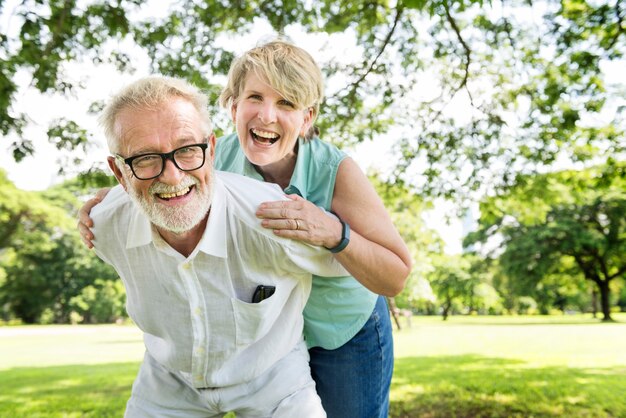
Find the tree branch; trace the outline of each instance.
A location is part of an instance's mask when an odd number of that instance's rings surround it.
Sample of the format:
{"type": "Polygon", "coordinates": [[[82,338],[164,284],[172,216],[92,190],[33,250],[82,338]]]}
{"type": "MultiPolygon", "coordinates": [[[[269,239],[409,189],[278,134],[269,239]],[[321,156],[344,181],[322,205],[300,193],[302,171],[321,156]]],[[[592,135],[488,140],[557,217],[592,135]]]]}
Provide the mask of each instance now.
{"type": "Polygon", "coordinates": [[[403,7],[399,5],[396,9],[396,15],[394,19],[393,23],[382,44],[376,56],[370,63],[368,67],[364,73],[355,81],[348,85],[342,90],[351,89],[347,96],[354,96],[359,86],[372,71],[375,65],[378,61],[389,44],[393,35],[395,32],[401,16],[403,11],[403,7]]]}
{"type": "MultiPolygon", "coordinates": [[[[444,0],[443,4],[447,21],[453,29],[458,40],[462,46],[465,52],[464,57],[464,75],[459,85],[455,88],[453,88],[451,98],[453,98],[461,89],[465,88],[469,97],[471,106],[475,107],[472,95],[467,87],[467,83],[469,78],[469,69],[471,62],[471,50],[463,37],[454,17],[452,15],[450,11],[448,2],[444,0]]],[[[431,119],[431,123],[434,123],[441,115],[447,104],[447,102],[431,119]]],[[[443,91],[440,96],[432,100],[431,103],[432,103],[438,100],[443,96],[443,91]]]]}
{"type": "Polygon", "coordinates": [[[47,57],[58,44],[62,43],[63,34],[62,27],[68,15],[71,14],[71,11],[74,5],[74,2],[70,0],[66,0],[60,13],[56,16],[52,15],[51,17],[56,17],[55,21],[49,23],[55,23],[56,25],[55,29],[50,28],[53,35],[51,39],[46,46],[46,50],[42,51],[43,57],[47,57]]]}
{"type": "Polygon", "coordinates": [[[623,29],[622,25],[624,22],[624,17],[621,13],[620,6],[621,1],[617,0],[615,6],[615,12],[617,19],[617,31],[615,35],[611,41],[608,46],[608,48],[612,48],[616,43],[621,34],[625,32],[624,27],[623,29]]]}
{"type": "MultiPolygon", "coordinates": [[[[393,23],[384,40],[375,58],[370,63],[364,73],[355,81],[351,83],[336,94],[338,97],[342,91],[349,90],[345,97],[351,100],[356,94],[359,86],[372,71],[374,67],[391,41],[391,39],[396,30],[404,9],[401,5],[398,5],[393,23]]],[[[341,129],[345,128],[351,118],[343,118],[341,125],[341,129]]]]}
{"type": "Polygon", "coordinates": [[[626,265],[624,265],[614,274],[609,276],[607,280],[611,280],[620,276],[626,274],[626,265]]]}
{"type": "Polygon", "coordinates": [[[465,52],[465,57],[464,74],[463,78],[460,83],[454,91],[453,96],[459,91],[463,88],[465,88],[473,106],[473,99],[471,93],[467,87],[467,82],[469,78],[469,69],[471,62],[471,50],[462,35],[460,29],[450,11],[448,2],[444,0],[443,4],[446,15],[446,19],[452,28],[455,33],[458,40],[461,44],[465,52]]]}

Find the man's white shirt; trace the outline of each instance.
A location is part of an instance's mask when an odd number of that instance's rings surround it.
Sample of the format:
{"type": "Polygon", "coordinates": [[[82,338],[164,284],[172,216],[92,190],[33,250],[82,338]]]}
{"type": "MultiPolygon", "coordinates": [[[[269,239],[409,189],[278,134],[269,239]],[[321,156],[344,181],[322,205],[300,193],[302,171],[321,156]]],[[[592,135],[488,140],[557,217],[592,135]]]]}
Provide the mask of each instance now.
{"type": "Polygon", "coordinates": [[[348,274],[326,249],[279,237],[270,230],[262,228],[255,212],[259,204],[266,201],[285,200],[284,194],[277,186],[230,173],[215,171],[212,204],[206,228],[196,249],[186,258],[168,245],[120,186],[113,188],[104,200],[92,210],[91,216],[94,221],[95,249],[100,258],[115,267],[126,287],[128,314],[143,332],[145,345],[151,356],[170,371],[182,373],[190,385],[198,388],[226,386],[246,382],[258,376],[283,357],[302,341],[303,318],[302,313],[311,289],[312,274],[323,276],[343,276],[348,274]],[[251,303],[253,293],[258,285],[276,286],[276,291],[271,297],[259,303],[251,303]]]}

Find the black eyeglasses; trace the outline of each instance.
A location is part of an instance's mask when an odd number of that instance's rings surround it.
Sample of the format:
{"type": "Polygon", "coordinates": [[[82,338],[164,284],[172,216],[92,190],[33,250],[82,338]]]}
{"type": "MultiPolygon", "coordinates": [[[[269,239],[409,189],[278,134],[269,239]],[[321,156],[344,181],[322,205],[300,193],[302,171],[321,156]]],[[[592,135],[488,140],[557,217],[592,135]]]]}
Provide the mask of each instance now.
{"type": "Polygon", "coordinates": [[[115,155],[115,157],[129,166],[137,179],[144,180],[149,180],[160,176],[164,169],[167,160],[171,160],[178,169],[182,171],[192,171],[200,168],[204,165],[205,159],[205,152],[208,146],[207,142],[187,145],[173,150],[167,153],[147,153],[125,158],[119,155],[115,155]]]}

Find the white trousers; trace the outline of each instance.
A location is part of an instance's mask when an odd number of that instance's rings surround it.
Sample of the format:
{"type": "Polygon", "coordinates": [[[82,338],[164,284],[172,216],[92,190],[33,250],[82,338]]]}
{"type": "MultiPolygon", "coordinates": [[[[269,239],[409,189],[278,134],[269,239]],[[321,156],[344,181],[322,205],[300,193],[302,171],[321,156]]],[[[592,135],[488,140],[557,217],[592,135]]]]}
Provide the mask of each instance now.
{"type": "Polygon", "coordinates": [[[206,389],[198,389],[191,387],[181,375],[167,371],[146,352],[144,359],[134,383],[125,414],[126,418],[164,417],[205,418],[221,417],[230,411],[235,411],[237,418],[290,418],[297,417],[326,418],[320,399],[315,390],[315,384],[310,374],[308,350],[302,342],[292,351],[263,374],[252,381],[232,386],[206,389]]]}

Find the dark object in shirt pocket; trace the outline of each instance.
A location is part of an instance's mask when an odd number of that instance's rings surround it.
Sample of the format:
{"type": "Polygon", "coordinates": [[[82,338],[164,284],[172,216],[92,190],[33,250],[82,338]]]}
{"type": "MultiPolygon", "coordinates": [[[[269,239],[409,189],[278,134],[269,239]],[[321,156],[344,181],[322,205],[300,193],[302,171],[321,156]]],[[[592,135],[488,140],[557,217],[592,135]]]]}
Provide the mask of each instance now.
{"type": "Polygon", "coordinates": [[[255,290],[252,299],[252,303],[258,303],[268,298],[273,295],[276,289],[275,286],[259,285],[255,290]]]}

